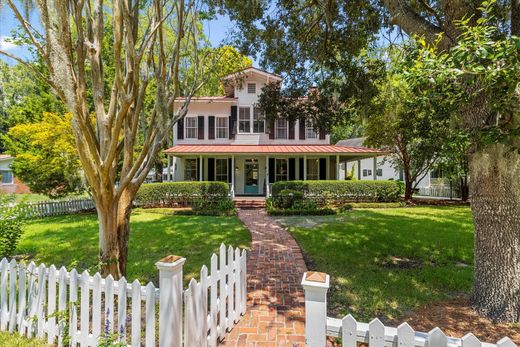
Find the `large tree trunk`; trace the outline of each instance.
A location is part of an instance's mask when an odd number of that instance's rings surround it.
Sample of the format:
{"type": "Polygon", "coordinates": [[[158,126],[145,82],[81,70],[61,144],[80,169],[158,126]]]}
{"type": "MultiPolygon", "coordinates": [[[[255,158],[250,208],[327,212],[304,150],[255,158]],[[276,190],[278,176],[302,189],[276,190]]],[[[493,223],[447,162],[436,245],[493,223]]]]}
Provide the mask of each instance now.
{"type": "Polygon", "coordinates": [[[405,188],[404,197],[405,201],[409,201],[412,199],[413,193],[413,182],[411,181],[407,178],[405,178],[405,188]]]}
{"type": "Polygon", "coordinates": [[[515,151],[506,149],[502,144],[494,144],[473,154],[470,163],[470,173],[471,203],[475,228],[475,286],[471,302],[479,313],[497,321],[518,322],[520,317],[520,155],[515,151]]]}
{"type": "Polygon", "coordinates": [[[128,256],[128,243],[130,231],[130,217],[133,197],[130,193],[125,193],[118,199],[112,199],[110,203],[97,206],[97,211],[99,223],[99,246],[100,252],[99,256],[102,276],[108,276],[110,273],[116,280],[126,275],[126,267],[128,256]]]}

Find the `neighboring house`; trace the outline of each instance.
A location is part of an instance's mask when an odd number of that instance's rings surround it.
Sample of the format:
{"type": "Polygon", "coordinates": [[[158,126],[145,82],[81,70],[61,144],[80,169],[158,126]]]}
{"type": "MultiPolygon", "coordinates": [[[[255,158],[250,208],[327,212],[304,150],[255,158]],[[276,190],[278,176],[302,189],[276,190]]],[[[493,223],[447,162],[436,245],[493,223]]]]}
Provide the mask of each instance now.
{"type": "MultiPolygon", "coordinates": [[[[384,155],[367,159],[362,159],[358,162],[350,162],[341,168],[340,173],[340,179],[345,179],[345,175],[350,175],[353,166],[355,166],[354,170],[356,178],[360,180],[402,180],[404,179],[402,170],[397,169],[393,166],[389,155],[384,155]]],[[[423,195],[450,196],[450,188],[445,186],[442,176],[438,170],[431,170],[419,179],[417,186],[419,193],[423,195]]],[[[365,137],[359,137],[339,141],[336,145],[351,148],[366,148],[364,145],[365,137]]]]}
{"type": "Polygon", "coordinates": [[[10,193],[27,194],[31,192],[28,187],[17,179],[13,174],[10,167],[12,162],[13,162],[14,158],[8,155],[0,154],[0,173],[1,179],[0,188],[2,192],[6,193],[10,193]]]}
{"type": "MultiPolygon", "coordinates": [[[[378,150],[331,145],[329,135],[315,130],[310,122],[300,121],[290,122],[285,119],[267,122],[259,109],[255,105],[263,87],[271,81],[281,82],[281,77],[256,68],[251,67],[221,78],[227,95],[215,97],[195,97],[191,99],[186,117],[174,126],[173,135],[173,146],[164,152],[168,155],[167,180],[180,181],[198,180],[203,181],[223,181],[229,183],[231,195],[269,195],[271,184],[277,181],[292,180],[320,180],[335,179],[339,177],[341,163],[348,161],[369,158],[380,153],[378,150]]],[[[181,97],[178,104],[182,104],[181,97]]]]}

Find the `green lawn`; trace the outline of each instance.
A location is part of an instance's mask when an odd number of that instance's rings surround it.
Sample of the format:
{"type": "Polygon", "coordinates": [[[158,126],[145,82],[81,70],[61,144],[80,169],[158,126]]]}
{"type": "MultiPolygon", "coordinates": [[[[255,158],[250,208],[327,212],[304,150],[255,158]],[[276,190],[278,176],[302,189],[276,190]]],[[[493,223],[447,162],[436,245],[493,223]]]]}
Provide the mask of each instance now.
{"type": "Polygon", "coordinates": [[[10,334],[7,332],[0,332],[0,346],[17,347],[51,347],[45,341],[37,339],[29,339],[25,338],[16,333],[10,334]]]}
{"type": "Polygon", "coordinates": [[[472,286],[473,266],[473,227],[469,207],[414,207],[412,208],[372,209],[355,210],[334,216],[310,217],[281,217],[279,221],[287,225],[310,260],[313,270],[325,272],[331,275],[331,288],[329,292],[329,312],[340,317],[349,312],[364,320],[378,316],[385,319],[395,318],[423,304],[469,292],[472,286]]]}
{"type": "MultiPolygon", "coordinates": [[[[128,280],[138,279],[145,282],[152,280],[157,284],[158,274],[154,264],[163,257],[170,254],[184,256],[187,260],[184,266],[185,280],[197,277],[203,264],[209,265],[211,254],[217,252],[221,243],[234,246],[249,247],[250,241],[250,234],[236,217],[179,216],[167,213],[163,210],[135,210],[131,217],[131,229],[127,275],[128,280]]],[[[86,269],[94,273],[96,269],[98,250],[98,226],[96,214],[79,214],[39,219],[30,222],[19,244],[17,253],[27,255],[36,263],[54,264],[58,266],[66,266],[69,270],[74,267],[79,271],[86,269]]]]}

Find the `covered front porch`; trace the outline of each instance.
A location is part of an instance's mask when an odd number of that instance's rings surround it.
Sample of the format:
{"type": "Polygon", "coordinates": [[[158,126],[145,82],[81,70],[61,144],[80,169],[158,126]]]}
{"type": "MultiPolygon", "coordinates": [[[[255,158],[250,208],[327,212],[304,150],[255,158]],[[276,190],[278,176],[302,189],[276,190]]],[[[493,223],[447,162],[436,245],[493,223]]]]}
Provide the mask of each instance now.
{"type": "MultiPolygon", "coordinates": [[[[270,196],[271,186],[274,182],[290,180],[328,180],[345,179],[343,172],[347,162],[360,160],[369,157],[376,157],[380,152],[368,152],[364,149],[360,149],[362,153],[355,152],[353,148],[337,146],[236,146],[232,145],[222,146],[184,146],[173,147],[166,151],[168,158],[166,181],[223,181],[229,184],[231,196],[270,196]]],[[[361,175],[358,164],[358,175],[361,175]]]]}

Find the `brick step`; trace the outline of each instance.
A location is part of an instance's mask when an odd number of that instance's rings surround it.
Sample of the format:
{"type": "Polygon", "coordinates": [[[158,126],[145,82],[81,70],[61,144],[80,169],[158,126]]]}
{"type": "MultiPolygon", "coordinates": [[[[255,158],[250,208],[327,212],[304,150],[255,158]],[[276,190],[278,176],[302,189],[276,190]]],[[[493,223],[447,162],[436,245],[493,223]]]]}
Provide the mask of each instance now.
{"type": "Polygon", "coordinates": [[[265,205],[265,200],[261,200],[257,199],[253,200],[242,199],[238,199],[234,201],[234,203],[236,208],[251,209],[258,209],[265,208],[266,204],[265,205]]]}

